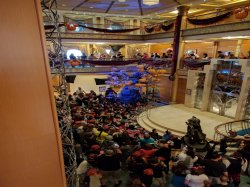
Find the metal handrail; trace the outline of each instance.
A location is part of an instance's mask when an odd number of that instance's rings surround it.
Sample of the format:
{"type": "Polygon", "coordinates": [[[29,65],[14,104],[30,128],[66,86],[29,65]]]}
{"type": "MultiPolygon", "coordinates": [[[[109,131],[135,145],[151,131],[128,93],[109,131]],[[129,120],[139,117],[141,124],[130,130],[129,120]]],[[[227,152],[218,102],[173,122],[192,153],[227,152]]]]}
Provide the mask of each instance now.
{"type": "Polygon", "coordinates": [[[248,129],[250,128],[250,119],[245,119],[243,120],[237,120],[224,123],[223,123],[219,125],[214,128],[215,129],[214,140],[216,140],[219,136],[220,138],[224,137],[232,139],[234,139],[234,137],[230,136],[229,131],[235,129],[232,127],[236,127],[237,126],[241,128],[240,130],[244,130],[248,133],[250,133],[248,129]],[[225,132],[221,132],[220,129],[225,129],[225,132]],[[240,126],[239,124],[240,122],[240,126]]]}

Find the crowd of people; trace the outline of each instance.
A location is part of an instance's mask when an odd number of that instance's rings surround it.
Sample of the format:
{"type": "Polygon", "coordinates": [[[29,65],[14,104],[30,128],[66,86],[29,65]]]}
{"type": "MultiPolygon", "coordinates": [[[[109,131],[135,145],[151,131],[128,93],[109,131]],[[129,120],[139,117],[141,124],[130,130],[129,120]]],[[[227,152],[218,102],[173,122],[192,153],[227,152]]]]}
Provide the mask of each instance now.
{"type": "Polygon", "coordinates": [[[116,101],[111,101],[103,95],[98,95],[94,92],[86,93],[80,88],[73,95],[69,95],[73,125],[73,135],[76,146],[76,155],[78,167],[77,172],[79,179],[79,186],[101,187],[110,186],[147,187],[161,187],[166,186],[171,183],[175,187],[183,187],[187,186],[192,187],[224,187],[239,186],[240,182],[240,173],[247,171],[247,167],[250,156],[250,144],[246,143],[241,149],[230,154],[222,155],[214,150],[215,144],[207,150],[206,154],[198,152],[190,147],[183,146],[180,139],[167,130],[163,136],[160,136],[155,129],[148,131],[138,125],[136,118],[138,114],[142,111],[146,104],[139,101],[131,106],[131,104],[125,105],[116,101]],[[128,174],[128,180],[123,180],[122,176],[128,174]]]}

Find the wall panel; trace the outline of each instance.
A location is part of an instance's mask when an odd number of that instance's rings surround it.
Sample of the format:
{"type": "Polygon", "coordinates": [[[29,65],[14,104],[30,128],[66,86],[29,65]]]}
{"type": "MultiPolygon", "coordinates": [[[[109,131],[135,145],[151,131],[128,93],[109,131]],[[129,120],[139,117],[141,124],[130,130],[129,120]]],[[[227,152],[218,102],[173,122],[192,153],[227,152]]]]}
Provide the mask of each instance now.
{"type": "Polygon", "coordinates": [[[185,100],[185,96],[186,90],[187,79],[183,78],[179,78],[178,81],[177,93],[176,98],[176,103],[180,104],[184,104],[185,100]]]}
{"type": "Polygon", "coordinates": [[[5,27],[0,29],[1,44],[0,67],[0,115],[1,121],[0,130],[1,134],[0,139],[0,163],[1,167],[0,172],[0,187],[14,187],[18,186],[27,187],[65,187],[65,181],[61,142],[60,139],[57,119],[50,80],[47,55],[46,52],[43,27],[41,21],[41,9],[39,0],[26,0],[24,1],[16,0],[10,1],[1,1],[0,12],[0,22],[5,27]]]}

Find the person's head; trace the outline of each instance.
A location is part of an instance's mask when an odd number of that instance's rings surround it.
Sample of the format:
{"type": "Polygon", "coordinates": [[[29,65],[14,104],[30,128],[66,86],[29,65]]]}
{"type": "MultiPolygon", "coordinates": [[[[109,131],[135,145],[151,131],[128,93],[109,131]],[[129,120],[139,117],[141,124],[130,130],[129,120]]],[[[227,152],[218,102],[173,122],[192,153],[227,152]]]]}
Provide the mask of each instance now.
{"type": "Polygon", "coordinates": [[[100,150],[100,146],[97,144],[91,146],[91,150],[94,151],[100,150]]]}
{"type": "Polygon", "coordinates": [[[108,141],[112,141],[113,140],[113,136],[109,135],[104,138],[108,141]]]}
{"type": "Polygon", "coordinates": [[[114,153],[114,151],[110,149],[106,149],[104,152],[106,156],[112,156],[114,153]]]}
{"type": "Polygon", "coordinates": [[[227,176],[223,175],[221,176],[220,177],[220,183],[223,184],[228,184],[229,178],[227,176]]]}
{"type": "Polygon", "coordinates": [[[157,133],[157,131],[158,130],[154,129],[153,128],[152,133],[157,133]]]}
{"type": "Polygon", "coordinates": [[[221,160],[222,159],[221,155],[219,155],[216,151],[214,154],[213,152],[211,159],[217,161],[221,160]]]}
{"type": "Polygon", "coordinates": [[[151,159],[150,162],[152,165],[158,165],[159,163],[159,161],[157,157],[155,157],[151,159]]]}
{"type": "Polygon", "coordinates": [[[205,58],[209,56],[208,55],[207,53],[203,53],[203,57],[205,58]]]}
{"type": "Polygon", "coordinates": [[[161,148],[165,147],[164,143],[160,142],[161,143],[158,143],[159,148],[161,148]]]}
{"type": "Polygon", "coordinates": [[[166,133],[164,134],[168,134],[168,135],[172,133],[168,130],[164,132],[166,133]]]}
{"type": "Polygon", "coordinates": [[[145,133],[144,135],[144,139],[149,139],[150,137],[149,133],[145,133]]]}
{"type": "Polygon", "coordinates": [[[195,154],[193,150],[188,149],[186,153],[187,155],[193,158],[195,157],[195,154]]]}
{"type": "Polygon", "coordinates": [[[199,175],[204,174],[204,168],[200,166],[196,166],[198,167],[192,167],[191,170],[191,175],[199,175]]]}
{"type": "Polygon", "coordinates": [[[240,152],[237,151],[235,152],[231,155],[233,158],[239,159],[243,157],[242,156],[240,152]]]}

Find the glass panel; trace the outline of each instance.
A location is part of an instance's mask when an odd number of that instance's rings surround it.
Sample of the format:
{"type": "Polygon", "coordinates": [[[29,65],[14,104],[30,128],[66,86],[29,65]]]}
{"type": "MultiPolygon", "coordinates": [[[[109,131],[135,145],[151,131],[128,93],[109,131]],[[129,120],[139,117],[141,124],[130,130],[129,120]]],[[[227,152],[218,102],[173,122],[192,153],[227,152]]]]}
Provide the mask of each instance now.
{"type": "Polygon", "coordinates": [[[203,90],[204,88],[205,76],[207,74],[203,73],[199,73],[198,75],[197,84],[196,91],[195,102],[194,107],[200,109],[201,109],[202,102],[203,90]]]}
{"type": "Polygon", "coordinates": [[[240,93],[241,86],[243,78],[243,74],[241,71],[241,65],[237,62],[239,61],[224,60],[220,60],[216,70],[214,74],[212,89],[211,95],[210,98],[210,111],[218,114],[223,116],[234,117],[235,117],[235,115],[238,103],[238,100],[240,93]]]}

